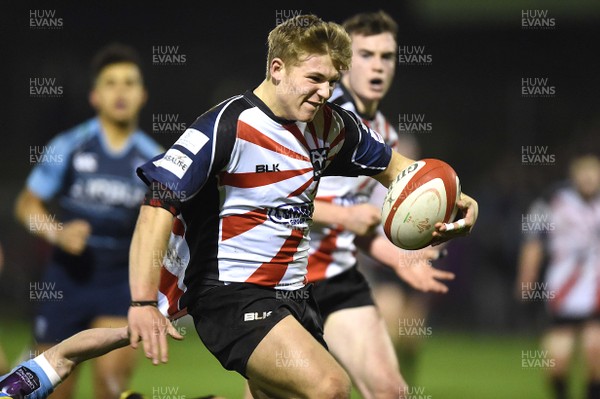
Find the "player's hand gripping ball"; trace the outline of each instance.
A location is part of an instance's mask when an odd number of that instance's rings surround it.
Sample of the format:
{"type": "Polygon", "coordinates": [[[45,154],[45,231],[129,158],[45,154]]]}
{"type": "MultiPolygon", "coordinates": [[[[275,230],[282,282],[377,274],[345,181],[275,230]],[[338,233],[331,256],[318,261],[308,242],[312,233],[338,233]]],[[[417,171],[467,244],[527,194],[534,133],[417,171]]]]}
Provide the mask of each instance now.
{"type": "Polygon", "coordinates": [[[382,221],[385,234],[391,242],[402,249],[413,250],[427,247],[431,242],[435,224],[439,222],[446,223],[454,221],[457,213],[456,203],[459,199],[461,194],[459,178],[452,167],[443,161],[435,159],[422,159],[403,169],[389,187],[382,209],[382,221]]]}

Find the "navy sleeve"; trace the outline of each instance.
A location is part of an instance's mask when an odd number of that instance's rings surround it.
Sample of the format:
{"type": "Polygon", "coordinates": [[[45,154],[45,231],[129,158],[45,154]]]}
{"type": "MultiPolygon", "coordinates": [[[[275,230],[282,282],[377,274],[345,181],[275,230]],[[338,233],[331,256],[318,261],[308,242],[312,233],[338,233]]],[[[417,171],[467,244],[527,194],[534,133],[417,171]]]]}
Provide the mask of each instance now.
{"type": "Polygon", "coordinates": [[[334,111],[340,114],[344,123],[345,135],[345,140],[342,148],[334,159],[325,170],[323,175],[328,176],[348,176],[353,177],[361,175],[366,175],[371,176],[383,172],[387,167],[391,159],[392,149],[385,142],[381,135],[368,127],[353,114],[347,111],[335,104],[330,104],[334,111]]]}
{"type": "Polygon", "coordinates": [[[151,160],[138,168],[137,173],[144,182],[149,185],[153,182],[157,182],[175,194],[180,201],[184,202],[201,189],[210,176],[219,172],[227,163],[231,154],[235,139],[238,113],[231,111],[236,108],[227,106],[236,100],[236,97],[223,103],[202,115],[192,124],[166,152],[155,157],[151,160]]]}

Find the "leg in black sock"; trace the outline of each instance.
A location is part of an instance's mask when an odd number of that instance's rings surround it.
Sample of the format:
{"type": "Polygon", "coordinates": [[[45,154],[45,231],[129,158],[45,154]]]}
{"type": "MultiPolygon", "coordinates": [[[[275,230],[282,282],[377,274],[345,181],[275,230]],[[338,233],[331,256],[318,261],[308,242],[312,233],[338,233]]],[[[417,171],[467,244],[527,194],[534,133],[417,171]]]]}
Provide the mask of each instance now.
{"type": "Polygon", "coordinates": [[[567,385],[566,378],[562,377],[553,377],[552,380],[552,387],[554,392],[555,398],[556,399],[567,399],[567,385]]]}

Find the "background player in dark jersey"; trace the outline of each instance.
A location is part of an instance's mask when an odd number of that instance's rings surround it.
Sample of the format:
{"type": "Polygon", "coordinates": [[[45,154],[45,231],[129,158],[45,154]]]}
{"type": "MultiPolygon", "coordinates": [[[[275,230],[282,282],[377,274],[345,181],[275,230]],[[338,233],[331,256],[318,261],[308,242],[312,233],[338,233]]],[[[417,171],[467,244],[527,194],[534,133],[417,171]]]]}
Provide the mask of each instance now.
{"type": "Polygon", "coordinates": [[[541,344],[550,366],[545,368],[553,389],[556,399],[565,399],[569,397],[568,381],[572,363],[579,341],[586,370],[588,399],[600,399],[600,160],[596,154],[586,154],[575,157],[570,164],[570,183],[556,187],[548,194],[535,200],[523,224],[524,238],[519,259],[519,272],[516,289],[519,299],[523,301],[544,301],[550,317],[550,322],[541,344]],[[545,269],[543,278],[539,281],[542,269],[545,269]]]}
{"type": "MultiPolygon", "coordinates": [[[[312,15],[300,15],[281,24],[270,32],[266,79],[255,89],[225,101],[200,116],[166,153],[143,165],[138,172],[150,188],[138,219],[131,246],[130,274],[132,301],[146,301],[148,306],[131,307],[129,313],[132,345],[136,347],[141,336],[146,356],[156,364],[168,360],[166,338],[159,328],[166,320],[155,306],[160,291],[177,307],[186,307],[194,319],[197,331],[203,342],[225,368],[235,370],[247,378],[254,397],[347,398],[350,394],[350,382],[346,373],[326,349],[322,336],[322,321],[306,280],[306,263],[313,202],[320,177],[327,175],[371,175],[387,186],[412,161],[391,150],[376,133],[340,107],[326,102],[341,72],[349,67],[351,56],[350,38],[340,25],[324,22],[312,15]],[[159,269],[153,266],[166,256],[177,278],[171,279],[183,295],[175,299],[164,288],[159,269]]],[[[436,225],[435,240],[444,240],[463,235],[470,231],[477,217],[477,203],[465,195],[460,204],[467,228],[449,231],[441,223],[436,225]]]]}
{"type": "MultiPolygon", "coordinates": [[[[89,98],[97,116],[56,137],[45,147],[40,161],[32,171],[16,202],[15,210],[18,220],[32,233],[54,245],[50,262],[46,269],[40,286],[48,286],[61,297],[45,297],[42,291],[36,311],[34,334],[38,344],[37,351],[41,351],[81,330],[92,327],[115,327],[125,325],[129,301],[128,282],[128,249],[139,206],[145,191],[135,174],[136,167],[161,151],[160,146],[138,129],[138,115],[147,98],[138,55],[129,47],[115,43],[99,51],[92,63],[92,87],[89,98]],[[51,212],[55,204],[57,213],[51,212]]],[[[135,365],[135,352],[128,348],[124,348],[94,361],[94,378],[96,397],[100,399],[115,398],[127,385],[135,365]]],[[[56,391],[55,397],[70,398],[75,380],[71,378],[56,391]]]]}

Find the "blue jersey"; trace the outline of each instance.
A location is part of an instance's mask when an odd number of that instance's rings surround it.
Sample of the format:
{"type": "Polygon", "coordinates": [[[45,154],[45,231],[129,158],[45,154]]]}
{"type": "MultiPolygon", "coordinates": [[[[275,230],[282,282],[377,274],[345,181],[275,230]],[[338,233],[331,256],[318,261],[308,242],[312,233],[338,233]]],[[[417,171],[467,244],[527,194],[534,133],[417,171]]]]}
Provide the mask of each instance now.
{"type": "Polygon", "coordinates": [[[13,369],[10,373],[0,377],[0,397],[6,397],[16,399],[42,399],[46,398],[53,392],[54,388],[48,377],[39,365],[32,359],[19,365],[13,369]]]}
{"type": "MultiPolygon", "coordinates": [[[[91,232],[85,253],[79,257],[68,257],[58,249],[54,251],[54,261],[65,263],[82,262],[81,266],[99,271],[121,269],[127,271],[129,246],[135,223],[146,189],[136,176],[136,168],[162,151],[160,146],[143,132],[137,131],[132,134],[124,148],[118,152],[109,149],[98,118],[93,118],[57,136],[31,160],[38,163],[32,171],[27,181],[27,186],[30,191],[45,201],[57,199],[58,220],[63,223],[76,219],[84,219],[91,224],[91,232]]],[[[30,229],[47,227],[55,220],[30,220],[30,229]]]]}

